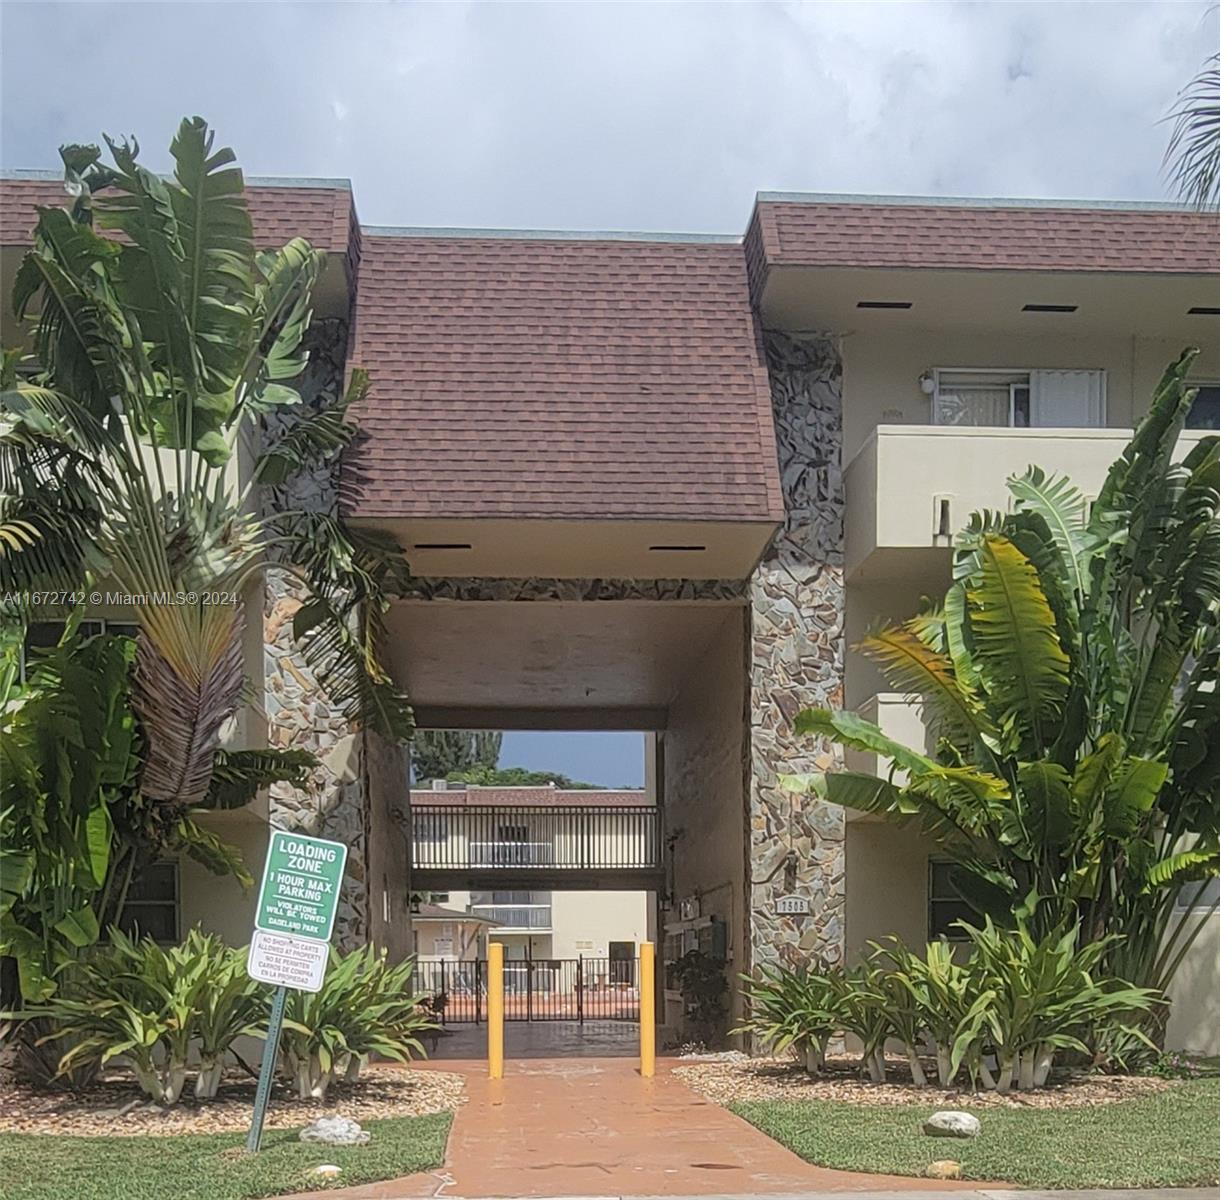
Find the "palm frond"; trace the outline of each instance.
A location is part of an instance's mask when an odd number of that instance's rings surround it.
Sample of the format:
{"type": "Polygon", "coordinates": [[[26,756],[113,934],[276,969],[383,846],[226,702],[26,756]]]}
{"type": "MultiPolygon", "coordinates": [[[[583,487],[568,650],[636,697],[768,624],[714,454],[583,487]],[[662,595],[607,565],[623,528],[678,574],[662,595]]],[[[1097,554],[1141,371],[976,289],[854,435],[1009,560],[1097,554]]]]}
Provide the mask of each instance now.
{"type": "Polygon", "coordinates": [[[1008,479],[1008,487],[1016,501],[1018,509],[1037,513],[1045,522],[1055,546],[1058,550],[1071,587],[1080,596],[1087,594],[1089,577],[1084,557],[1093,543],[1086,537],[1088,506],[1084,494],[1065,476],[1050,476],[1038,466],[1030,466],[1024,475],[1008,479]]]}
{"type": "Polygon", "coordinates": [[[879,663],[888,680],[901,691],[918,695],[924,699],[933,728],[960,742],[972,744],[975,739],[992,735],[995,731],[971,690],[963,687],[957,678],[950,658],[934,650],[916,634],[909,623],[905,626],[888,626],[866,636],[857,648],[879,663]]]}
{"type": "Polygon", "coordinates": [[[317,765],[316,756],[304,750],[267,748],[235,751],[220,749],[216,752],[209,787],[201,808],[226,810],[240,808],[252,802],[259,791],[275,782],[288,782],[298,786],[304,783],[310,770],[317,765]]]}
{"type": "Polygon", "coordinates": [[[1200,209],[1211,207],[1220,202],[1220,53],[1212,56],[1180,95],[1169,116],[1173,126],[1164,161],[1171,180],[1182,200],[1200,209]]]}
{"type": "Polygon", "coordinates": [[[980,572],[968,591],[970,621],[981,678],[998,709],[1002,727],[1013,726],[1039,746],[1045,741],[1045,732],[1061,712],[1067,694],[1069,660],[1058,639],[1054,616],[1033,565],[1007,538],[995,534],[984,536],[979,548],[980,572]]]}
{"type": "Polygon", "coordinates": [[[244,193],[244,179],[231,148],[213,152],[214,134],[199,117],[183,120],[171,146],[177,186],[169,189],[182,249],[183,306],[186,323],[192,332],[203,369],[202,382],[205,392],[228,393],[238,369],[254,300],[252,273],[255,257],[252,225],[244,193]]]}

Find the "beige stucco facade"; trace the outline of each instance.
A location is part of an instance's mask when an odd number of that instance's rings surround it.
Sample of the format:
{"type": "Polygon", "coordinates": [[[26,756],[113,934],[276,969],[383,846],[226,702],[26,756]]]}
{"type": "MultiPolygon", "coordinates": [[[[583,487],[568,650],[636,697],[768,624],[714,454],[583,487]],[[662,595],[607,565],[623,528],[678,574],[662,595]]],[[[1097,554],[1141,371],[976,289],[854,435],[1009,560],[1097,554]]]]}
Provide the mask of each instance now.
{"type": "MultiPolygon", "coordinates": [[[[973,511],[1008,508],[1006,479],[1033,464],[1074,479],[1087,495],[1096,495],[1111,462],[1123,451],[1133,423],[1143,415],[1161,373],[1192,339],[1187,329],[1178,337],[1150,338],[1093,330],[1078,337],[1050,330],[906,329],[898,316],[888,328],[864,328],[843,337],[846,596],[845,705],[876,719],[888,733],[911,746],[925,743],[918,708],[909,698],[889,692],[877,668],[851,648],[880,620],[903,620],[918,611],[923,597],[942,594],[950,579],[951,539],[939,530],[957,531],[973,511]],[[1104,428],[1026,428],[934,426],[932,397],[920,389],[920,376],[935,369],[1001,368],[1024,371],[1068,368],[1105,371],[1104,428]]],[[[859,819],[849,821],[847,841],[847,953],[858,955],[868,941],[892,932],[915,944],[927,937],[929,862],[936,853],[913,832],[859,819]]],[[[1220,916],[1208,917],[1173,984],[1169,1045],[1215,1054],[1220,1048],[1216,979],[1220,977],[1220,916]]],[[[1220,345],[1196,326],[1193,341],[1204,343],[1191,375],[1198,382],[1220,381],[1220,345]]],[[[850,755],[849,767],[879,769],[873,755],[850,755]]],[[[1183,455],[1201,434],[1187,432],[1178,449],[1183,455]]]]}

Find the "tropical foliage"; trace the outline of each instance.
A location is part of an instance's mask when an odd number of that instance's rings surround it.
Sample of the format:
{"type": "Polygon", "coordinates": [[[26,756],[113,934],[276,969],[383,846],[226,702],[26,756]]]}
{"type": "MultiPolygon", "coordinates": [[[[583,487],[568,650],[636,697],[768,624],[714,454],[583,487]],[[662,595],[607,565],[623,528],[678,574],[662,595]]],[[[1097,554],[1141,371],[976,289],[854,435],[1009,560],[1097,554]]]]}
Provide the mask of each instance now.
{"type": "Polygon", "coordinates": [[[1106,942],[1078,946],[1074,928],[1036,939],[1027,929],[1001,930],[988,920],[982,927],[963,926],[971,941],[971,953],[958,962],[947,942],[932,942],[918,955],[897,939],[871,944],[869,953],[851,970],[808,964],[800,968],[772,967],[745,981],[750,1017],[738,1032],[750,1033],[778,1053],[792,1048],[813,1074],[823,1069],[827,1042],[838,1033],[854,1034],[861,1046],[861,1071],[878,1083],[886,1079],[885,1043],[895,1039],[903,1048],[916,1086],[928,1083],[920,1050],[927,1044],[935,1063],[935,1076],[942,1089],[952,1087],[964,1067],[973,1084],[1003,1092],[1041,1087],[1047,1082],[1056,1053],[1064,1049],[1097,1056],[1100,1045],[1117,1034],[1139,1039],[1138,1020],[1158,1003],[1155,992],[1131,986],[1098,970],[1106,942]]]}
{"type": "Polygon", "coordinates": [[[110,634],[83,635],[78,614],[66,626],[60,644],[49,650],[27,654],[24,681],[19,676],[20,626],[6,626],[0,701],[0,953],[16,961],[19,993],[26,1001],[42,1001],[55,991],[58,979],[107,926],[119,922],[131,883],[150,862],[185,854],[217,874],[232,874],[245,885],[251,881],[238,853],[198,821],[201,812],[247,804],[257,789],[275,781],[300,782],[313,757],[300,751],[219,751],[207,794],[199,805],[174,809],[149,799],[138,784],[143,740],[130,698],[130,672],[137,648],[131,638],[110,634]]]}
{"type": "Polygon", "coordinates": [[[693,948],[667,966],[667,986],[677,989],[682,998],[685,1027],[695,1040],[710,1044],[722,1030],[722,1022],[725,1015],[728,987],[724,959],[693,948]]]}
{"type": "MultiPolygon", "coordinates": [[[[161,1105],[173,1105],[182,1096],[193,1066],[197,1099],[215,1098],[235,1042],[243,1036],[266,1038],[271,989],[251,980],[246,971],[246,949],[230,949],[218,937],[193,929],[180,945],[166,946],[111,930],[107,941],[82,957],[68,972],[59,991],[40,1004],[26,1006],[14,1017],[44,1030],[43,1044],[61,1048],[56,1066],[61,1077],[84,1067],[129,1066],[146,1095],[161,1105]]],[[[423,1053],[417,1035],[434,1026],[412,996],[413,962],[390,965],[384,952],[368,947],[341,954],[334,950],[322,990],[314,995],[293,990],[289,996],[280,1048],[282,1072],[294,1083],[301,1099],[322,1098],[338,1073],[354,1081],[361,1065],[374,1055],[402,1061],[423,1053]]]]}
{"type": "Polygon", "coordinates": [[[108,943],[74,966],[69,986],[42,1006],[27,1008],[24,1017],[48,1019],[55,1027],[47,1041],[73,1043],[58,1062],[60,1074],[87,1062],[103,1067],[118,1059],[130,1066],[143,1091],[158,1104],[172,1105],[181,1097],[187,1077],[189,1053],[194,1045],[201,1053],[195,1093],[204,1098],[216,1095],[224,1055],[238,1036],[266,1031],[266,990],[247,979],[243,952],[226,948],[217,938],[193,930],[180,946],[163,947],[148,939],[134,940],[113,929],[108,943]]]}
{"type": "Polygon", "coordinates": [[[241,172],[201,119],[183,120],[171,147],[174,176],[165,180],[138,163],[138,145],[108,140],[109,166],[96,146],[69,146],[61,150],[72,207],[40,209],[34,246],[19,268],[13,298],[18,318],[32,318],[36,371],[19,376],[15,356],[6,355],[0,439],[0,591],[94,588],[145,598],[132,609],[139,631],[130,697],[144,736],[139,786],[146,798],[178,810],[200,803],[208,792],[222,725],[238,708],[244,682],[241,647],[244,596],[270,563],[298,576],[310,596],[293,620],[302,653],[344,715],[396,739],[410,734],[410,710],[376,659],[387,589],[406,572],[401,557],[389,542],[347,531],[333,515],[260,505],[260,489],[281,483],[294,471],[331,462],[355,435],[348,409],[367,391],[366,375],[356,370],[346,393],[264,440],[273,419],[300,406],[299,381],[308,364],[307,336],[324,255],[299,238],[274,251],[256,252],[241,172]]]}
{"type": "Polygon", "coordinates": [[[1200,208],[1214,206],[1220,199],[1220,53],[1211,56],[1181,94],[1170,114],[1172,132],[1165,158],[1171,180],[1184,200],[1200,208]]]}
{"type": "Polygon", "coordinates": [[[1205,436],[1175,464],[1175,452],[1194,393],[1184,383],[1196,352],[1187,350],[1165,373],[1147,415],[1091,505],[1073,483],[1033,467],[1010,483],[1012,511],[977,513],[955,541],[952,585],[942,600],[911,620],[870,633],[861,644],[897,689],[917,697],[937,748],[930,753],[898,743],[859,715],[813,708],[797,715],[796,729],[889,760],[889,772],[819,774],[788,782],[836,803],[918,825],[956,862],[955,885],[974,910],[1003,924],[1025,921],[1038,939],[1073,925],[1085,941],[1105,941],[1104,964],[1108,972],[1163,992],[1208,913],[1174,905],[1183,885],[1220,874],[1220,439],[1205,436]]]}
{"type": "Polygon", "coordinates": [[[301,1099],[324,1099],[329,1085],[341,1072],[348,1081],[355,1080],[362,1064],[374,1055],[402,1062],[424,1054],[418,1035],[435,1027],[428,1012],[413,996],[414,963],[410,959],[391,966],[384,950],[378,951],[369,946],[343,956],[332,950],[330,964],[321,990],[317,993],[289,992],[282,1038],[283,1068],[301,1099]]]}

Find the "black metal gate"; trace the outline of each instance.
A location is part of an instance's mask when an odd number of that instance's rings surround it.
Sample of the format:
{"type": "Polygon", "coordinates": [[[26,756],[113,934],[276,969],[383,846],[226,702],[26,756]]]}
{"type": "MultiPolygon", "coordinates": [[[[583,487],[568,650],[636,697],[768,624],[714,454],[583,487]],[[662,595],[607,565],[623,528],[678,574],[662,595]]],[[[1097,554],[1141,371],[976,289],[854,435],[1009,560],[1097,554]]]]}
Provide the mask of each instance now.
{"type": "MultiPolygon", "coordinates": [[[[637,958],[598,958],[580,957],[573,959],[507,959],[504,964],[505,1021],[639,1021],[639,979],[637,958]]],[[[482,1023],[487,1013],[487,965],[485,960],[416,962],[416,993],[434,1009],[441,1024],[482,1023]]]]}

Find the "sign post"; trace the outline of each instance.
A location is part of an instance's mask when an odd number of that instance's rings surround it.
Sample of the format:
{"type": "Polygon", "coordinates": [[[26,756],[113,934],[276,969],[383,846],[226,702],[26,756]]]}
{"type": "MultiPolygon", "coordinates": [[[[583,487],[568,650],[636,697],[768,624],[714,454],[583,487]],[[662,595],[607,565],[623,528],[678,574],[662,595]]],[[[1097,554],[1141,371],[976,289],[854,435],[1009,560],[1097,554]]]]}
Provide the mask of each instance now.
{"type": "Polygon", "coordinates": [[[254,931],[247,959],[247,971],[252,979],[275,985],[251,1125],[245,1149],[252,1153],[259,1150],[278,1052],[288,988],[314,993],[322,988],[347,852],[345,844],[273,829],[260,886],[254,931]]]}

